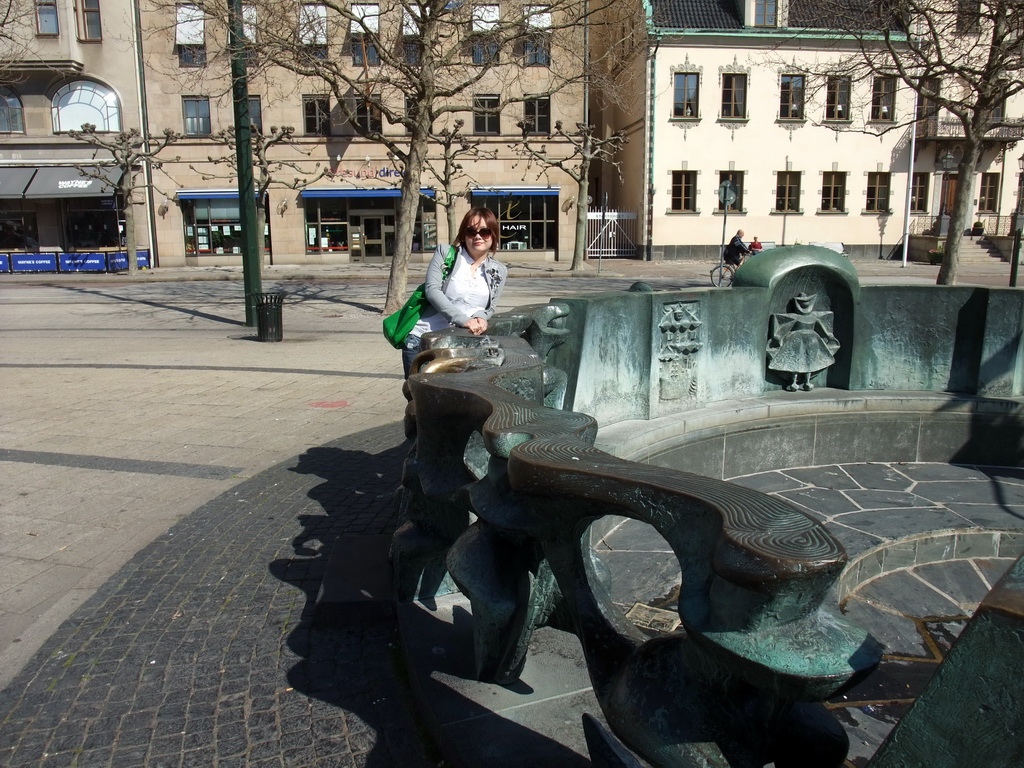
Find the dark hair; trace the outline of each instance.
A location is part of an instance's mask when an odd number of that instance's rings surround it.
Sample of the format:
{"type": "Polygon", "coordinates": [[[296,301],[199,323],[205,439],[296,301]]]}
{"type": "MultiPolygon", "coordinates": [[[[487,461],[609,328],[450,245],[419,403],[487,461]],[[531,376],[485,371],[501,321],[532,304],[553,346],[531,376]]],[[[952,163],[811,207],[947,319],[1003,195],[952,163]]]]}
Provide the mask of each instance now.
{"type": "Polygon", "coordinates": [[[484,207],[477,207],[471,209],[465,214],[459,227],[457,235],[454,242],[455,246],[464,246],[465,244],[463,235],[466,229],[474,218],[479,217],[483,219],[486,228],[490,229],[492,233],[490,250],[492,254],[497,251],[499,242],[499,233],[498,222],[495,213],[488,208],[484,207]]]}

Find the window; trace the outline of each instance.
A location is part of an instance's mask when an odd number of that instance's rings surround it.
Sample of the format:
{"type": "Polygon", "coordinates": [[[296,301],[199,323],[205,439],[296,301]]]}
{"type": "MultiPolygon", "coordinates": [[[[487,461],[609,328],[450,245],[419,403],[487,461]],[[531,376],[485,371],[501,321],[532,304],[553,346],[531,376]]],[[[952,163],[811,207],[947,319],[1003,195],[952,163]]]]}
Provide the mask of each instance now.
{"type": "Polygon", "coordinates": [[[512,193],[486,194],[478,190],[471,193],[471,205],[491,208],[495,212],[499,223],[500,238],[499,247],[503,250],[555,250],[558,246],[558,236],[559,198],[557,194],[518,194],[512,193]]]}
{"type": "Polygon", "coordinates": [[[248,100],[249,116],[250,127],[262,134],[263,128],[261,98],[258,96],[250,96],[248,100]]]}
{"type": "MultiPolygon", "coordinates": [[[[186,254],[203,256],[214,254],[232,253],[239,254],[244,244],[238,198],[222,199],[201,199],[181,201],[185,248],[186,254]]],[[[269,233],[270,218],[265,226],[263,242],[266,252],[270,253],[271,239],[269,233]]],[[[265,200],[257,199],[257,206],[265,207],[265,200]]]]}
{"type": "Polygon", "coordinates": [[[826,85],[826,97],[825,120],[846,121],[851,120],[850,111],[851,79],[845,77],[828,77],[826,85]]]}
{"type": "Polygon", "coordinates": [[[695,171],[672,171],[671,178],[671,211],[693,213],[697,212],[696,199],[696,189],[697,175],[695,171]]]}
{"type": "Polygon", "coordinates": [[[867,178],[866,210],[872,212],[885,213],[889,212],[889,197],[891,181],[890,174],[886,172],[869,172],[867,178]]]}
{"type": "Polygon", "coordinates": [[[303,107],[305,135],[314,135],[327,136],[331,135],[330,104],[328,96],[303,96],[303,107]]]}
{"type": "Polygon", "coordinates": [[[871,111],[870,116],[871,121],[893,121],[895,117],[895,101],[896,79],[889,77],[878,77],[873,82],[871,111]]]}
{"type": "Polygon", "coordinates": [[[961,34],[977,33],[980,25],[981,15],[980,3],[976,0],[958,0],[955,4],[957,15],[957,32],[961,34]]]}
{"type": "Polygon", "coordinates": [[[724,74],[722,82],[722,102],[721,117],[742,119],[746,117],[746,94],[747,76],[742,74],[724,74]]]}
{"type": "Polygon", "coordinates": [[[777,0],[755,0],[755,15],[754,26],[766,26],[773,27],[777,25],[777,0]]]}
{"type": "Polygon", "coordinates": [[[917,119],[923,119],[934,118],[938,112],[938,105],[933,99],[925,95],[927,93],[935,94],[937,97],[940,93],[940,81],[936,78],[927,78],[921,80],[919,86],[922,92],[919,96],[917,107],[917,119]]]}
{"type": "Polygon", "coordinates": [[[675,73],[674,81],[673,118],[699,118],[699,73],[675,73]]]}
{"type": "MultiPolygon", "coordinates": [[[[728,208],[728,212],[741,212],[743,209],[743,183],[744,173],[740,171],[729,171],[719,173],[719,186],[726,181],[731,181],[735,187],[736,191],[736,199],[728,208]]],[[[725,211],[725,204],[719,199],[718,206],[718,211],[725,211]]]]}
{"type": "Polygon", "coordinates": [[[804,114],[804,88],[805,80],[803,75],[783,75],[780,84],[780,107],[779,118],[785,120],[792,120],[801,119],[804,114]]]}
{"type": "Polygon", "coordinates": [[[383,127],[382,114],[379,108],[370,102],[361,99],[356,105],[356,125],[362,128],[364,131],[381,133],[383,127]]]}
{"type": "Polygon", "coordinates": [[[776,177],[776,196],[775,211],[786,213],[798,213],[800,209],[800,173],[793,171],[779,171],[776,177]]]}
{"type": "Polygon", "coordinates": [[[845,212],[845,186],[846,172],[823,172],[822,189],[821,212],[845,212]]]}
{"type": "Polygon", "coordinates": [[[182,101],[184,121],[184,132],[186,136],[209,136],[212,132],[211,117],[209,99],[205,97],[183,97],[182,101]]]}
{"type": "Polygon", "coordinates": [[[116,132],[121,130],[119,100],[114,92],[102,85],[89,81],[76,81],[67,84],[58,89],[51,100],[51,115],[53,130],[56,133],[72,130],[78,130],[85,124],[93,124],[99,132],[116,132]]]}
{"type": "Polygon", "coordinates": [[[79,0],[77,22],[79,39],[85,41],[102,41],[102,30],[99,0],[79,0]]]}
{"type": "Polygon", "coordinates": [[[991,213],[997,213],[999,196],[1000,176],[998,173],[982,173],[979,190],[978,209],[980,212],[991,213]]]}
{"type": "Polygon", "coordinates": [[[55,36],[59,34],[59,29],[57,5],[56,0],[36,0],[35,5],[36,17],[37,35],[55,36]]]}
{"type": "Polygon", "coordinates": [[[911,196],[911,208],[912,212],[921,213],[926,213],[929,208],[929,174],[925,172],[913,174],[911,196]]]}
{"type": "Polygon", "coordinates": [[[379,27],[379,6],[375,4],[352,4],[352,13],[354,17],[350,23],[352,58],[353,65],[359,67],[380,66],[380,59],[375,40],[379,27]]]}
{"type": "Polygon", "coordinates": [[[524,102],[524,130],[531,134],[543,134],[547,135],[551,133],[550,104],[549,97],[529,99],[524,102]]]}
{"type": "Polygon", "coordinates": [[[301,5],[299,9],[299,18],[298,35],[300,44],[306,48],[307,55],[314,58],[327,58],[327,8],[323,5],[301,5]]]}
{"type": "Polygon", "coordinates": [[[416,17],[407,8],[403,10],[402,33],[402,43],[404,50],[405,62],[412,65],[418,65],[422,57],[422,43],[420,37],[420,24],[416,17]]]}
{"type": "Polygon", "coordinates": [[[551,13],[544,6],[527,6],[525,10],[525,29],[526,35],[523,42],[523,57],[525,66],[549,66],[551,61],[550,53],[551,47],[550,39],[551,13]]]}
{"type": "Polygon", "coordinates": [[[499,22],[499,5],[479,5],[472,8],[471,46],[471,57],[474,64],[480,65],[497,63],[499,59],[499,52],[498,43],[493,36],[499,22]]]}
{"type": "Polygon", "coordinates": [[[478,135],[500,135],[500,116],[497,110],[499,103],[499,98],[493,95],[474,96],[474,133],[478,135]]]}
{"type": "Polygon", "coordinates": [[[203,12],[201,8],[191,5],[182,5],[177,7],[177,17],[175,35],[175,40],[180,67],[198,67],[206,65],[205,22],[203,12]]]}
{"type": "Polygon", "coordinates": [[[7,88],[0,86],[0,133],[24,133],[24,112],[21,100],[14,92],[7,88]]]}

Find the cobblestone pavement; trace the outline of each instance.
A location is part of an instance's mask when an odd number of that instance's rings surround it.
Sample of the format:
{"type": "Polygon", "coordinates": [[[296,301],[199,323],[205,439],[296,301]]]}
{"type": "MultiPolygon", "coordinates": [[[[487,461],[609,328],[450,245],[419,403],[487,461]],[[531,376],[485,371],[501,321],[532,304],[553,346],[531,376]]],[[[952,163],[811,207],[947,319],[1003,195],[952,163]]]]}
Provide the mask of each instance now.
{"type": "MultiPolygon", "coordinates": [[[[379,341],[379,318],[386,269],[340,268],[269,268],[263,290],[286,290],[283,343],[260,344],[243,322],[238,268],[155,270],[140,276],[0,275],[0,463],[0,766],[412,766],[437,764],[406,703],[390,624],[349,631],[314,628],[310,611],[327,555],[337,538],[387,533],[393,524],[390,497],[401,460],[399,355],[379,341]]],[[[619,262],[573,276],[560,267],[515,264],[503,305],[511,307],[579,291],[622,290],[640,278],[659,288],[707,285],[708,264],[619,262]]],[[[933,282],[935,269],[927,265],[859,264],[864,281],[933,282]]],[[[995,265],[961,281],[1005,285],[1007,265],[995,265]]]]}

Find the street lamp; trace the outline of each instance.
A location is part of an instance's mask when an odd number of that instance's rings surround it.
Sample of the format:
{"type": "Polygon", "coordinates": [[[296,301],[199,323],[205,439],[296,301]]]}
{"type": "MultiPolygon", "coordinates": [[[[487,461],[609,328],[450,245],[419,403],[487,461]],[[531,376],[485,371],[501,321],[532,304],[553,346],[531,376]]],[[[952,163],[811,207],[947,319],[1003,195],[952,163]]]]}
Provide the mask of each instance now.
{"type": "Polygon", "coordinates": [[[1014,236],[1012,252],[1010,278],[1009,287],[1016,287],[1017,283],[1022,235],[1022,196],[1024,196],[1024,154],[1018,159],[1018,163],[1021,173],[1018,182],[1018,195],[1014,215],[1014,236]]]}
{"type": "Polygon", "coordinates": [[[948,234],[948,226],[950,214],[947,203],[948,197],[948,187],[949,183],[948,178],[949,173],[955,170],[957,164],[956,159],[952,152],[948,151],[940,158],[940,162],[943,173],[940,207],[939,234],[941,236],[948,234]],[[946,226],[943,226],[943,214],[947,217],[945,221],[946,226]]]}

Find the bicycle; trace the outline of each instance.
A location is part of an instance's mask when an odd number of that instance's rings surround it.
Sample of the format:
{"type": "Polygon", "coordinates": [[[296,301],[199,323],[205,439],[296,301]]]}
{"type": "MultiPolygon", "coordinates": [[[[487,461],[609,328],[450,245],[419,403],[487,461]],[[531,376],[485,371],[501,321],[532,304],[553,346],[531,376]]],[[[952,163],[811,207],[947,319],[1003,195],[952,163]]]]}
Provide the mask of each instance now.
{"type": "Polygon", "coordinates": [[[735,275],[736,266],[728,263],[723,263],[713,268],[710,273],[711,282],[714,287],[727,287],[731,286],[735,275]]]}

